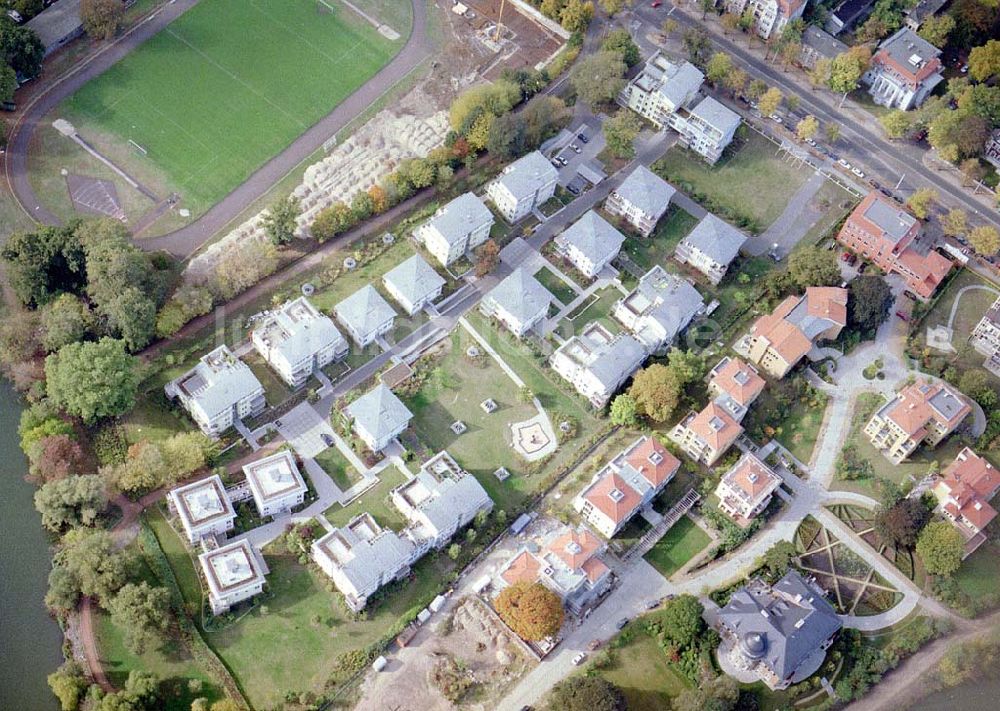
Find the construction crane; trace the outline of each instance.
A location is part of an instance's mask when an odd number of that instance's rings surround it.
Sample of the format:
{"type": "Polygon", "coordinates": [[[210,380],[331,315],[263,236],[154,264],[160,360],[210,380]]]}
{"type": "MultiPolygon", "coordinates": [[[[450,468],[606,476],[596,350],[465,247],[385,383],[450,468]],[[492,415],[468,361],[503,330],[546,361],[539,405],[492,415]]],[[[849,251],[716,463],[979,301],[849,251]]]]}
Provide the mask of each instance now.
{"type": "Polygon", "coordinates": [[[500,40],[500,36],[502,27],[502,18],[505,6],[506,0],[501,0],[501,3],[495,32],[494,41],[499,44],[500,40]]]}

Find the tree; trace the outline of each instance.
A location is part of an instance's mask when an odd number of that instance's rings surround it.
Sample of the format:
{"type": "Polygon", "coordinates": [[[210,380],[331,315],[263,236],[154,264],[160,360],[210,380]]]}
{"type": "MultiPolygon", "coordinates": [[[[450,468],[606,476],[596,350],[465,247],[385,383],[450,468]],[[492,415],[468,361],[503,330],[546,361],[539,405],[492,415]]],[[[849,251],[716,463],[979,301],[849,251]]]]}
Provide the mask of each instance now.
{"type": "Polygon", "coordinates": [[[10,67],[5,65],[0,67],[0,101],[13,101],[15,90],[18,88],[16,72],[10,67]]]}
{"type": "Polygon", "coordinates": [[[754,102],[759,101],[768,89],[767,83],[760,79],[754,79],[749,83],[747,91],[747,98],[754,102]]]}
{"type": "Polygon", "coordinates": [[[985,82],[996,74],[1000,74],[1000,40],[992,39],[983,45],[972,49],[969,58],[968,64],[970,77],[979,82],[985,82]]]}
{"type": "Polygon", "coordinates": [[[808,140],[813,138],[817,133],[819,129],[819,123],[817,117],[810,115],[806,115],[798,124],[796,128],[797,137],[801,140],[808,140]]]}
{"type": "Polygon", "coordinates": [[[965,158],[976,156],[980,153],[990,133],[990,121],[967,110],[944,110],[931,120],[928,126],[928,141],[946,161],[957,162],[965,158]]]}
{"type": "Polygon", "coordinates": [[[827,123],[824,129],[827,139],[831,143],[835,143],[838,139],[840,135],[840,128],[838,124],[834,123],[827,123]]]}
{"type": "Polygon", "coordinates": [[[619,688],[600,676],[574,676],[559,682],[548,695],[546,707],[552,711],[625,711],[627,707],[623,693],[619,688]]]}
{"type": "Polygon", "coordinates": [[[918,35],[933,45],[939,48],[944,48],[948,41],[948,37],[955,28],[956,24],[955,19],[949,14],[943,14],[939,15],[933,15],[923,20],[918,30],[918,35]]]}
{"type": "Polygon", "coordinates": [[[941,223],[945,234],[953,236],[961,236],[966,234],[967,228],[967,213],[959,208],[954,208],[941,217],[941,223]]]}
{"type": "Polygon", "coordinates": [[[30,459],[30,470],[32,477],[44,483],[66,478],[71,475],[81,473],[86,465],[86,459],[82,447],[69,434],[56,434],[41,438],[27,453],[30,459]]]}
{"type": "Polygon", "coordinates": [[[706,33],[699,28],[695,27],[686,29],[682,36],[682,42],[692,64],[699,66],[703,65],[705,55],[711,46],[711,42],[706,33]]]}
{"type": "Polygon", "coordinates": [[[112,622],[123,634],[126,647],[135,654],[142,654],[147,648],[158,646],[165,638],[170,618],[170,594],[165,587],[153,587],[143,580],[140,584],[126,583],[112,599],[109,606],[112,622]]]}
{"type": "Polygon", "coordinates": [[[966,180],[962,183],[967,186],[973,185],[979,182],[986,176],[987,172],[986,168],[982,164],[978,157],[971,157],[959,163],[959,168],[966,180]]]}
{"type": "Polygon", "coordinates": [[[662,624],[663,636],[682,649],[690,647],[704,630],[706,626],[702,616],[704,608],[700,601],[694,596],[689,594],[682,594],[673,599],[666,602],[658,614],[658,618],[662,624]]]}
{"type": "Polygon", "coordinates": [[[502,159],[511,159],[525,152],[526,122],[520,114],[508,113],[495,118],[490,125],[486,144],[486,148],[489,153],[502,159]]]}
{"type": "Polygon", "coordinates": [[[560,12],[559,19],[560,24],[571,32],[583,33],[587,28],[594,15],[594,7],[592,2],[580,0],[568,0],[560,12]]]}
{"type": "Polygon", "coordinates": [[[998,403],[998,392],[992,387],[989,377],[985,371],[980,369],[966,369],[959,378],[958,385],[960,391],[972,398],[987,411],[991,411],[998,403]]]}
{"type": "Polygon", "coordinates": [[[475,272],[476,276],[481,278],[493,271],[499,263],[500,248],[493,239],[488,239],[478,250],[475,266],[475,272]]]}
{"type": "Polygon", "coordinates": [[[118,0],[82,0],[80,7],[80,15],[85,32],[94,39],[101,40],[108,40],[114,37],[120,29],[124,18],[124,4],[118,0]]]}
{"type": "Polygon", "coordinates": [[[93,475],[71,476],[46,483],[34,495],[35,507],[41,515],[43,525],[50,530],[58,532],[67,527],[86,526],[93,525],[97,517],[107,507],[107,499],[103,478],[94,474],[93,475]]]}
{"type": "Polygon", "coordinates": [[[739,68],[734,68],[723,80],[723,85],[735,96],[741,95],[745,90],[750,80],[747,72],[739,68]]]}
{"type": "Polygon", "coordinates": [[[679,28],[679,23],[674,19],[668,16],[661,25],[661,31],[663,34],[668,36],[674,34],[679,28]]]}
{"type": "Polygon", "coordinates": [[[604,11],[611,17],[625,9],[630,3],[626,0],[599,0],[599,4],[604,11]]]}
{"type": "Polygon", "coordinates": [[[610,406],[610,419],[616,425],[630,427],[634,427],[637,423],[637,404],[634,398],[627,393],[622,393],[615,397],[610,406]]]}
{"type": "Polygon", "coordinates": [[[882,544],[895,548],[911,549],[916,543],[920,532],[931,516],[931,510],[926,507],[920,498],[901,498],[891,506],[885,507],[880,507],[875,516],[873,527],[882,544]]]}
{"type": "Polygon", "coordinates": [[[700,6],[702,13],[701,19],[704,21],[708,13],[709,12],[715,10],[715,0],[700,0],[700,6]]]}
{"type": "Polygon", "coordinates": [[[146,440],[135,443],[129,447],[125,463],[114,470],[113,482],[120,491],[132,493],[145,493],[161,485],[167,475],[168,467],[167,461],[158,445],[146,440]]]}
{"type": "Polygon", "coordinates": [[[828,86],[832,65],[832,60],[825,58],[818,58],[812,68],[808,70],[807,75],[813,87],[828,86]]]}
{"type": "Polygon", "coordinates": [[[560,597],[545,586],[540,583],[519,582],[504,589],[496,599],[495,606],[498,613],[507,625],[522,638],[529,641],[538,641],[556,635],[562,627],[564,612],[560,597]]]}
{"type": "Polygon", "coordinates": [[[139,379],[137,359],[127,353],[123,341],[105,338],[97,342],[73,343],[65,346],[56,353],[48,356],[44,362],[48,395],[54,403],[70,414],[81,418],[85,423],[90,424],[101,418],[123,414],[132,408],[135,403],[139,379]]]}
{"type": "Polygon", "coordinates": [[[158,697],[159,681],[157,677],[151,673],[132,669],[129,673],[124,689],[103,696],[91,711],[152,711],[152,709],[161,707],[158,697]]]}
{"type": "Polygon", "coordinates": [[[85,303],[72,294],[64,293],[51,302],[41,312],[42,344],[47,352],[53,352],[70,343],[83,339],[94,325],[93,315],[85,303]]]}
{"type": "Polygon", "coordinates": [[[603,131],[608,148],[615,156],[625,159],[632,159],[635,155],[634,141],[643,126],[640,120],[631,110],[621,109],[612,117],[606,120],[603,125],[603,131]]]}
{"type": "Polygon", "coordinates": [[[900,139],[907,135],[912,128],[913,124],[913,118],[911,113],[897,109],[881,116],[879,120],[887,136],[892,139],[900,139]]]}
{"type": "Polygon", "coordinates": [[[560,127],[568,123],[571,113],[563,100],[555,96],[539,95],[531,99],[519,113],[524,122],[525,128],[524,140],[525,150],[532,150],[540,146],[542,142],[556,134],[560,127]]]}
{"type": "Polygon", "coordinates": [[[835,57],[831,62],[828,86],[834,91],[845,95],[856,88],[870,61],[870,51],[862,45],[851,48],[835,57]]]}
{"type": "Polygon", "coordinates": [[[761,113],[765,116],[769,116],[776,113],[780,106],[783,99],[783,94],[776,87],[771,87],[762,95],[758,101],[758,107],[761,113]]]}
{"type": "Polygon", "coordinates": [[[128,286],[101,307],[100,311],[106,320],[109,335],[119,338],[124,342],[128,350],[133,352],[141,349],[153,339],[156,328],[156,304],[135,286],[128,286]]]}
{"type": "Polygon", "coordinates": [[[910,197],[907,201],[907,205],[913,214],[920,219],[927,219],[934,202],[938,199],[938,195],[937,191],[931,188],[918,188],[910,197]]]}
{"type": "Polygon", "coordinates": [[[300,200],[294,196],[290,196],[273,204],[264,216],[262,222],[263,228],[274,246],[282,246],[288,244],[294,239],[296,227],[296,220],[300,213],[300,200]]]}
{"type": "Polygon", "coordinates": [[[579,99],[591,106],[613,102],[625,84],[626,65],[621,55],[616,52],[601,51],[592,55],[587,56],[577,62],[570,75],[570,82],[575,90],[579,99]]]}
{"type": "MultiPolygon", "coordinates": [[[[800,41],[784,42],[779,45],[782,62],[785,67],[794,64],[800,56],[802,51],[802,45],[800,41]]],[[[797,106],[799,101],[798,95],[792,95],[788,97],[789,107],[794,110],[797,106]]]]}
{"type": "Polygon", "coordinates": [[[968,235],[969,242],[973,247],[977,253],[983,256],[993,256],[1000,248],[1000,232],[995,228],[989,225],[982,225],[971,230],[968,235]]]}
{"type": "Polygon", "coordinates": [[[62,292],[77,293],[81,292],[86,282],[85,255],[82,245],[73,230],[60,227],[43,227],[33,232],[15,232],[7,241],[0,253],[7,266],[7,279],[19,301],[25,306],[34,307],[43,305],[62,292]]]}
{"type": "Polygon", "coordinates": [[[1,63],[10,66],[15,72],[27,77],[35,77],[40,73],[45,53],[45,47],[34,30],[25,26],[18,26],[5,18],[0,24],[0,51],[5,61],[1,63]]]}
{"type": "Polygon", "coordinates": [[[733,69],[733,63],[731,57],[724,52],[716,52],[710,57],[706,66],[705,76],[713,85],[717,85],[723,82],[726,77],[733,69]]]}
{"type": "Polygon", "coordinates": [[[737,707],[740,696],[739,686],[735,679],[725,674],[703,678],[697,687],[683,690],[673,701],[673,711],[729,711],[737,707]]]}
{"type": "Polygon", "coordinates": [[[948,521],[935,521],[928,524],[920,535],[916,545],[916,551],[929,574],[949,577],[960,567],[964,550],[964,543],[960,533],[948,521]]]}
{"type": "Polygon", "coordinates": [[[70,530],[63,538],[62,545],[53,558],[53,566],[49,579],[50,590],[46,597],[46,604],[56,609],[69,610],[75,605],[80,594],[96,598],[106,605],[128,579],[129,570],[133,564],[132,555],[126,550],[118,550],[113,538],[108,532],[79,528],[70,530]]]}
{"type": "Polygon", "coordinates": [[[790,541],[781,540],[776,543],[764,553],[757,562],[758,567],[765,568],[771,580],[776,580],[786,574],[792,561],[796,558],[797,554],[795,544],[790,541]]]}
{"type": "Polygon", "coordinates": [[[461,545],[457,543],[452,543],[449,547],[447,552],[449,557],[453,560],[457,560],[461,553],[462,549],[461,545]]]}
{"type": "Polygon", "coordinates": [[[310,228],[310,232],[314,239],[321,243],[325,242],[349,228],[354,224],[353,214],[349,206],[341,201],[339,201],[320,211],[316,216],[310,228]]]}
{"type": "Polygon", "coordinates": [[[849,285],[848,318],[849,327],[868,337],[873,337],[879,326],[885,321],[889,314],[894,299],[891,288],[882,276],[867,274],[860,275],[851,281],[849,285]]]}
{"type": "Polygon", "coordinates": [[[724,12],[720,19],[720,22],[723,27],[724,36],[727,36],[731,33],[739,29],[740,21],[740,17],[738,14],[730,12],[724,12]]]}
{"type": "Polygon", "coordinates": [[[58,700],[62,711],[77,711],[89,684],[80,665],[74,661],[66,661],[54,672],[48,675],[47,680],[49,687],[58,700]]]}
{"type": "MultiPolygon", "coordinates": [[[[600,46],[601,51],[615,52],[621,55],[623,60],[628,67],[636,65],[641,59],[640,51],[638,47],[631,37],[627,30],[620,28],[610,31],[600,46]]],[[[614,2],[619,2],[624,4],[624,0],[611,0],[614,2]]],[[[602,3],[608,1],[602,0],[602,3]]]]}
{"type": "Polygon", "coordinates": [[[655,363],[637,372],[629,391],[629,395],[634,399],[638,412],[645,415],[655,422],[667,422],[680,402],[681,386],[674,371],[663,364],[655,363]]]}
{"type": "Polygon", "coordinates": [[[835,252],[816,246],[807,246],[794,251],[789,259],[788,270],[790,276],[799,288],[803,289],[813,286],[832,286],[841,283],[840,269],[835,252]]]}

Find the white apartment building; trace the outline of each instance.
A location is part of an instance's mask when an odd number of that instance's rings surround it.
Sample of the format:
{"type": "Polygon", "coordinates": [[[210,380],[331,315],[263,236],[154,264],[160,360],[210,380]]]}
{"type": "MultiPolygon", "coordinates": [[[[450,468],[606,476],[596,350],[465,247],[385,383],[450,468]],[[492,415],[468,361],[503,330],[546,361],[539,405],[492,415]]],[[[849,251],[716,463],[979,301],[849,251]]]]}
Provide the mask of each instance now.
{"type": "Polygon", "coordinates": [[[540,151],[533,151],[507,166],[486,188],[486,194],[507,222],[515,223],[527,216],[532,210],[545,202],[554,195],[559,173],[540,151]]]}
{"type": "Polygon", "coordinates": [[[756,34],[766,40],[773,35],[778,36],[789,22],[802,16],[806,6],[806,0],[727,0],[726,5],[728,11],[737,15],[741,15],[749,9],[754,17],[756,34]]]}
{"type": "Polygon", "coordinates": [[[1000,374],[1000,299],[997,299],[980,320],[971,334],[970,341],[976,351],[986,356],[985,367],[995,374],[1000,374]]]}
{"type": "Polygon", "coordinates": [[[705,97],[694,108],[682,110],[671,116],[669,126],[680,134],[679,144],[702,156],[710,164],[716,163],[733,139],[741,121],[739,115],[711,97],[705,97]]]}
{"type": "Polygon", "coordinates": [[[289,386],[296,388],[304,384],[314,372],[337,360],[344,358],[348,351],[348,343],[329,317],[321,313],[304,297],[299,297],[268,313],[251,334],[251,341],[255,349],[261,356],[289,386]]]}
{"type": "Polygon", "coordinates": [[[220,615],[229,611],[231,607],[262,592],[268,570],[261,556],[247,540],[239,540],[199,555],[199,562],[209,590],[209,601],[213,615],[220,615]]]}
{"type": "Polygon", "coordinates": [[[470,191],[454,199],[438,210],[432,218],[415,230],[414,235],[442,265],[447,266],[487,240],[494,221],[493,214],[481,200],[470,191]]]}
{"type": "Polygon", "coordinates": [[[216,437],[233,426],[235,421],[260,414],[267,406],[264,389],[249,367],[234,356],[227,346],[222,345],[201,358],[194,368],[165,386],[165,394],[170,401],[176,398],[207,436],[216,437]]]}
{"type": "Polygon", "coordinates": [[[646,238],[652,233],[660,219],[667,210],[676,189],[645,166],[640,164],[629,175],[608,197],[605,203],[605,210],[610,214],[621,217],[646,238]]]}
{"type": "Polygon", "coordinates": [[[557,251],[568,260],[587,278],[594,278],[618,255],[625,238],[620,232],[593,210],[589,210],[573,224],[557,236],[554,241],[557,251]]]}
{"type": "Polygon", "coordinates": [[[383,284],[390,295],[403,309],[408,315],[412,316],[432,303],[441,296],[445,280],[418,253],[396,266],[383,276],[383,284]]]}
{"type": "Polygon", "coordinates": [[[198,544],[202,538],[218,535],[224,535],[233,528],[236,515],[230,499],[219,475],[213,475],[206,478],[175,488],[168,493],[168,503],[171,510],[178,516],[189,542],[193,545],[198,544]]]}
{"type": "Polygon", "coordinates": [[[704,302],[698,291],[688,282],[680,277],[669,273],[659,265],[654,265],[640,280],[636,287],[613,307],[612,316],[641,341],[650,353],[662,353],[704,308],[704,302]]]}
{"type": "Polygon", "coordinates": [[[752,520],[766,509],[782,481],[780,476],[753,454],[748,452],[742,455],[736,464],[723,475],[715,491],[718,498],[720,510],[735,521],[742,528],[749,526],[752,520]]]}
{"type": "Polygon", "coordinates": [[[365,606],[369,597],[384,585],[407,576],[415,556],[415,548],[412,542],[391,530],[382,528],[369,513],[362,513],[355,517],[344,527],[335,529],[313,543],[311,550],[313,559],[326,575],[331,578],[344,597],[347,605],[353,612],[360,612],[365,606]]]}
{"type": "Polygon", "coordinates": [[[349,404],[345,411],[352,421],[353,430],[373,452],[379,452],[408,427],[413,415],[386,384],[380,382],[377,386],[349,404]]]}
{"type": "Polygon", "coordinates": [[[553,297],[547,289],[523,268],[518,267],[487,294],[480,303],[480,310],[485,316],[496,319],[517,337],[521,338],[545,319],[553,297]]]}
{"type": "Polygon", "coordinates": [[[672,62],[660,52],[656,52],[646,63],[641,71],[622,91],[618,100],[620,104],[634,111],[652,122],[659,128],[669,125],[671,118],[675,113],[693,102],[704,80],[704,74],[689,62],[672,62]]]}
{"type": "Polygon", "coordinates": [[[879,45],[862,80],[875,103],[890,108],[905,110],[918,107],[943,79],[940,57],[941,51],[908,28],[903,27],[879,45]]]}
{"type": "Polygon", "coordinates": [[[725,275],[731,263],[737,256],[747,237],[741,232],[709,212],[675,248],[674,258],[682,264],[687,264],[706,276],[713,285],[718,285],[725,275]]]}
{"type": "Polygon", "coordinates": [[[602,408],[620,387],[641,365],[647,355],[644,345],[629,333],[614,335],[598,322],[592,322],[585,327],[582,333],[567,340],[550,358],[550,364],[554,371],[573,385],[577,392],[589,400],[595,408],[602,408]]]}
{"type": "Polygon", "coordinates": [[[365,347],[386,334],[392,329],[396,313],[391,306],[371,284],[367,284],[339,303],[334,308],[334,313],[358,346],[365,347]]]}
{"type": "Polygon", "coordinates": [[[301,474],[291,451],[284,449],[272,455],[250,462],[242,467],[260,517],[273,516],[290,510],[303,503],[308,487],[301,474]]]}

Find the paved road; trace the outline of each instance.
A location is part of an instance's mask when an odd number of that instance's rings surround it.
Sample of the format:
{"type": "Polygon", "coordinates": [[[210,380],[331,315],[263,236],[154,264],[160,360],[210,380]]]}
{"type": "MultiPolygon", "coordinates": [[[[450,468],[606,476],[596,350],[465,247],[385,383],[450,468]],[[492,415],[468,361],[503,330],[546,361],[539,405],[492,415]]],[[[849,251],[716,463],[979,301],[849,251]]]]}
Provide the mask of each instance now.
{"type": "MultiPolygon", "coordinates": [[[[180,258],[187,257],[225,227],[338,131],[352,121],[394,85],[432,54],[432,45],[427,34],[426,5],[419,0],[411,0],[413,15],[412,31],[404,46],[394,59],[328,114],[255,172],[250,177],[194,222],[168,235],[139,242],[142,247],[151,250],[164,250],[180,258]]],[[[51,87],[33,100],[14,127],[7,147],[6,178],[10,189],[29,217],[44,224],[59,225],[60,219],[41,205],[28,179],[28,147],[36,128],[45,122],[45,115],[90,80],[97,77],[196,4],[199,0],[172,0],[139,25],[53,83],[51,87]]]]}
{"type": "MultiPolygon", "coordinates": [[[[823,123],[835,123],[842,128],[842,136],[837,145],[838,151],[850,156],[852,163],[860,164],[882,175],[886,183],[893,185],[900,176],[906,175],[904,185],[913,189],[928,186],[937,189],[941,195],[950,197],[958,204],[990,223],[1000,226],[1000,214],[987,206],[985,200],[979,199],[935,171],[925,167],[921,161],[927,151],[914,145],[890,142],[882,138],[877,129],[872,130],[843,109],[836,106],[837,98],[827,92],[804,86],[802,74],[791,74],[775,68],[775,64],[764,60],[745,46],[724,35],[718,22],[700,19],[700,12],[684,8],[678,8],[670,14],[684,29],[693,28],[705,30],[716,47],[729,53],[753,74],[766,80],[770,85],[778,87],[786,96],[794,94],[800,98],[802,110],[817,117],[823,123]]],[[[651,8],[647,2],[636,5],[632,13],[658,32],[664,16],[664,12],[651,8]]]]}

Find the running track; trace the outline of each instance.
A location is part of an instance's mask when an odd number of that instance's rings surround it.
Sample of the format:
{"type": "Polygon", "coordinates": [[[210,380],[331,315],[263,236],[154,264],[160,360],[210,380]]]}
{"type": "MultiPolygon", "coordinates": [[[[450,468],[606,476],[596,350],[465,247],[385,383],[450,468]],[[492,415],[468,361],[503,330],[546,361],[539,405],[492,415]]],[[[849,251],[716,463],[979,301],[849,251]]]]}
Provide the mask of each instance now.
{"type": "MultiPolygon", "coordinates": [[[[233,220],[281,179],[323,145],[325,141],[357,117],[388,90],[432,54],[432,46],[427,36],[425,4],[419,0],[411,0],[413,19],[412,31],[401,51],[366,83],[254,173],[244,182],[191,224],[165,236],[140,241],[138,245],[149,250],[164,250],[180,258],[186,258],[233,220]]],[[[85,84],[104,72],[196,4],[199,0],[173,0],[160,8],[117,40],[93,55],[57,80],[32,101],[13,128],[8,144],[5,174],[9,188],[21,207],[31,219],[43,224],[58,225],[61,221],[40,203],[28,179],[28,149],[34,133],[50,111],[85,84]]]]}

